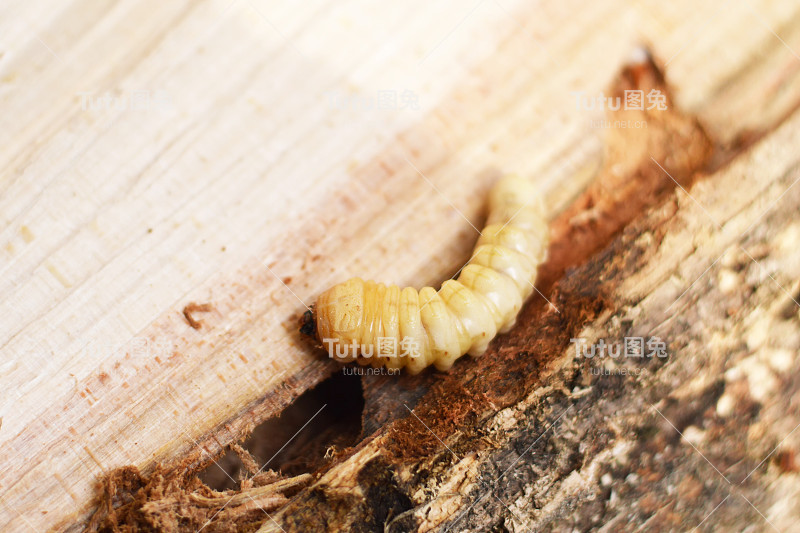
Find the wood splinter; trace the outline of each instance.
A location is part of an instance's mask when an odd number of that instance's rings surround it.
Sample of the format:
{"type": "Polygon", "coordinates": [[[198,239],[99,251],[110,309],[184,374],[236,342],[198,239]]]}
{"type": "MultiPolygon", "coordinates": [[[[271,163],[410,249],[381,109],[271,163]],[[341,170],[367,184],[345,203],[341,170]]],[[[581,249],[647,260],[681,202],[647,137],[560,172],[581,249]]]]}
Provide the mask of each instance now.
{"type": "Polygon", "coordinates": [[[199,304],[192,302],[184,307],[182,313],[189,326],[196,330],[201,328],[203,326],[203,322],[194,318],[192,313],[203,313],[212,311],[213,309],[210,303],[199,304]]]}

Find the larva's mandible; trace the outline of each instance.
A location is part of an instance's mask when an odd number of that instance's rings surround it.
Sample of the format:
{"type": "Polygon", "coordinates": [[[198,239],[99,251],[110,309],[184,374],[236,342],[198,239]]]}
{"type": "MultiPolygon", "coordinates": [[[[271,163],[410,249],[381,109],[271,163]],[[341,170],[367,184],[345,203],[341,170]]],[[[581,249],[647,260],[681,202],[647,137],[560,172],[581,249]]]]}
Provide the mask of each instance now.
{"type": "Polygon", "coordinates": [[[440,370],[448,370],[456,359],[467,353],[473,356],[481,355],[498,332],[506,332],[513,326],[521,306],[533,290],[538,265],[545,259],[548,241],[548,228],[541,199],[533,183],[511,174],[500,180],[490,192],[488,220],[469,262],[457,278],[445,281],[439,291],[427,286],[419,291],[355,278],[334,286],[321,294],[316,303],[314,313],[316,336],[328,350],[330,356],[341,362],[356,361],[378,367],[405,368],[414,375],[432,363],[440,370]]]}

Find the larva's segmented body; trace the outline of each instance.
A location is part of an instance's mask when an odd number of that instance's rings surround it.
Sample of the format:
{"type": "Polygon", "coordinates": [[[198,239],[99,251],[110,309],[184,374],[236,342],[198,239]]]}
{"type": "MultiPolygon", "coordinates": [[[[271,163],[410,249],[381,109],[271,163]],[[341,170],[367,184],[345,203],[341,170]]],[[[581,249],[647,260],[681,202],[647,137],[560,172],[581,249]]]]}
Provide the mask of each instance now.
{"type": "Polygon", "coordinates": [[[439,291],[427,286],[418,292],[412,288],[402,289],[356,278],[334,286],[320,295],[315,306],[316,335],[334,358],[342,362],[352,361],[395,369],[405,367],[414,374],[433,363],[440,370],[448,370],[456,359],[467,353],[473,356],[481,355],[498,332],[506,332],[512,327],[523,303],[532,292],[538,266],[545,258],[548,241],[548,229],[541,200],[534,185],[514,174],[501,179],[490,193],[488,220],[469,262],[457,278],[445,281],[439,291]]]}

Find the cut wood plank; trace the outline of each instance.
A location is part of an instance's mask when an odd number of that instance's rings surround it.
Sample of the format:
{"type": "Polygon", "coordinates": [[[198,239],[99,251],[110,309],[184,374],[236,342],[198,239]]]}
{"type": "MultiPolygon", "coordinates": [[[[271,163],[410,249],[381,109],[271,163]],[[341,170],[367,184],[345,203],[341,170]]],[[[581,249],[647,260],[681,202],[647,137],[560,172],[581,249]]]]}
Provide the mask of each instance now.
{"type": "MultiPolygon", "coordinates": [[[[0,137],[2,240],[0,251],[0,391],[0,528],[63,528],[89,513],[95,477],[130,463],[145,469],[191,451],[197,464],[204,462],[335,370],[298,340],[292,319],[320,290],[353,274],[404,284],[434,284],[463,264],[476,235],[465,219],[478,227],[486,189],[501,171],[512,170],[535,177],[557,213],[587,184],[602,152],[601,132],[587,128],[588,121],[603,114],[576,109],[571,90],[595,94],[604,89],[641,38],[662,57],[687,45],[669,66],[694,109],[712,104],[725,80],[736,79],[743,60],[769,53],[780,66],[787,49],[776,46],[770,28],[790,28],[798,13],[779,1],[756,4],[767,24],[754,28],[741,5],[718,16],[711,38],[701,31],[705,13],[689,3],[629,5],[611,0],[586,6],[577,2],[501,3],[382,6],[315,2],[302,11],[272,3],[186,3],[120,2],[108,7],[77,0],[58,9],[38,2],[3,5],[0,52],[0,137]],[[363,109],[363,99],[409,90],[421,108],[363,109]],[[732,58],[708,73],[708,83],[695,84],[696,65],[710,63],[723,43],[732,58]],[[191,302],[213,305],[197,331],[187,324],[181,311],[191,302]]],[[[776,89],[759,90],[756,68],[741,87],[755,103],[776,89]]],[[[783,116],[796,102],[785,96],[772,102],[768,118],[783,116]]],[[[708,119],[712,126],[728,128],[727,104],[708,119]]],[[[796,83],[796,70],[788,63],[781,81],[796,83]]],[[[751,129],[769,128],[754,110],[751,129]]]]}

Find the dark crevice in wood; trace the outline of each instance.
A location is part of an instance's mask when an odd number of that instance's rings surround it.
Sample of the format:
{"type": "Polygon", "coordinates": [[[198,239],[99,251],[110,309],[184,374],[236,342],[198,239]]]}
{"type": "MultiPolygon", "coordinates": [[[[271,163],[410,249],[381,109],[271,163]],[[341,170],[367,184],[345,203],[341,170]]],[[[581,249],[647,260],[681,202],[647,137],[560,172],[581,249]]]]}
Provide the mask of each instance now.
{"type": "Polygon", "coordinates": [[[279,486],[294,476],[304,484],[311,480],[307,472],[316,472],[329,463],[337,450],[355,445],[359,439],[364,399],[359,377],[339,372],[302,394],[277,416],[255,427],[252,433],[241,445],[233,443],[227,452],[198,473],[194,473],[187,458],[182,468],[160,465],[152,473],[144,474],[134,467],[117,469],[99,481],[102,503],[90,521],[89,531],[195,531],[216,519],[209,531],[254,531],[264,516],[261,508],[285,503],[296,491],[295,485],[257,500],[250,496],[271,485],[279,486]],[[236,494],[243,496],[241,506],[223,506],[236,494]],[[207,498],[198,503],[197,498],[207,498]]]}
{"type": "MultiPolygon", "coordinates": [[[[267,468],[291,475],[313,472],[325,465],[334,451],[355,445],[361,433],[361,419],[364,403],[359,377],[339,372],[302,394],[279,415],[266,421],[255,428],[249,438],[242,443],[243,448],[252,454],[261,469],[267,468]]],[[[247,474],[237,454],[231,450],[217,462],[207,467],[199,476],[210,487],[216,490],[229,490],[238,488],[239,482],[247,474]]]]}

